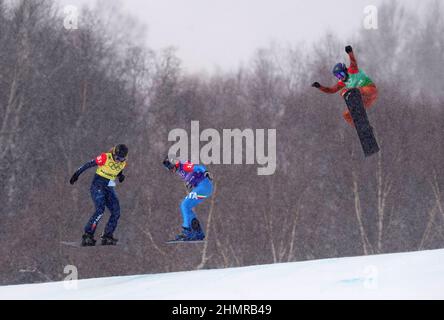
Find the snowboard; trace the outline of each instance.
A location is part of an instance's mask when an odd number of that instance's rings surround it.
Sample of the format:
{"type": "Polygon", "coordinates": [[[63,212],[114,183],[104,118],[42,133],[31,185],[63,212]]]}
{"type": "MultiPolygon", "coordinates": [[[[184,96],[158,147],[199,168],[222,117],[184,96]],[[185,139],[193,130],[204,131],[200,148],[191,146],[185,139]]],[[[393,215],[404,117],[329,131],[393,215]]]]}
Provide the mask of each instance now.
{"type": "Polygon", "coordinates": [[[165,244],[169,244],[186,243],[204,243],[207,241],[203,240],[196,240],[188,241],[174,240],[170,240],[165,242],[167,243],[165,244]]]}
{"type": "Polygon", "coordinates": [[[368,157],[380,151],[377,141],[373,132],[373,129],[369,122],[360,91],[356,88],[355,88],[348,91],[344,96],[345,101],[354,123],[365,157],[368,157]]]}
{"type": "Polygon", "coordinates": [[[80,242],[74,241],[76,242],[63,241],[59,242],[63,245],[72,247],[83,248],[83,247],[80,242]]]}
{"type": "MultiPolygon", "coordinates": [[[[101,247],[112,247],[112,245],[101,245],[100,241],[99,243],[98,241],[95,246],[83,246],[82,247],[81,242],[77,241],[72,242],[66,241],[61,241],[60,243],[63,245],[72,247],[81,248],[101,247]]],[[[113,246],[119,246],[120,244],[118,243],[113,246]]]]}

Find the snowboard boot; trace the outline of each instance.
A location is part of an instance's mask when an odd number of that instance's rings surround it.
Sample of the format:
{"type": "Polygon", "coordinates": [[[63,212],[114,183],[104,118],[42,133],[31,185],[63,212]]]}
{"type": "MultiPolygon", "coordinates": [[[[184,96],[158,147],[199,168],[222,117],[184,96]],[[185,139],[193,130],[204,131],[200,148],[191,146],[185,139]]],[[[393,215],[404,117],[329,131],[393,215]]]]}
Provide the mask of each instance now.
{"type": "Polygon", "coordinates": [[[105,234],[101,236],[101,244],[104,245],[116,245],[118,241],[119,240],[112,237],[114,236],[110,235],[105,235],[105,234]]]}
{"type": "Polygon", "coordinates": [[[193,219],[191,223],[191,228],[188,228],[182,227],[183,229],[181,234],[177,235],[175,240],[178,241],[195,241],[204,240],[205,236],[205,235],[202,229],[201,229],[199,221],[197,219],[193,219]]]}
{"type": "Polygon", "coordinates": [[[200,223],[197,219],[193,219],[191,223],[191,225],[193,233],[193,240],[204,240],[205,236],[205,235],[200,225],[200,223]]]}
{"type": "Polygon", "coordinates": [[[95,238],[94,240],[94,235],[89,233],[85,233],[82,237],[82,240],[81,245],[84,246],[95,246],[96,242],[95,238]]]}
{"type": "Polygon", "coordinates": [[[175,240],[178,241],[189,241],[192,235],[192,232],[191,228],[188,228],[182,227],[182,232],[178,235],[176,236],[175,240]]]}

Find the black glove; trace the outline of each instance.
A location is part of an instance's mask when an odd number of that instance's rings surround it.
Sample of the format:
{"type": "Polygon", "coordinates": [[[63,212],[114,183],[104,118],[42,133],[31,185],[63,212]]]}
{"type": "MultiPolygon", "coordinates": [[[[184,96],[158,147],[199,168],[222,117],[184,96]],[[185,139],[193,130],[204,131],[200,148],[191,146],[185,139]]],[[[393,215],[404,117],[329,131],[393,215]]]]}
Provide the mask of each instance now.
{"type": "Polygon", "coordinates": [[[185,181],[185,186],[188,192],[191,192],[193,188],[193,187],[190,183],[186,182],[185,181]]]}
{"type": "Polygon", "coordinates": [[[319,88],[321,87],[320,83],[318,82],[314,82],[312,85],[312,87],[319,88]]]}
{"type": "Polygon", "coordinates": [[[79,176],[77,172],[71,177],[70,182],[71,186],[72,185],[78,180],[79,176]]]}
{"type": "Polygon", "coordinates": [[[119,176],[118,174],[118,179],[120,183],[124,183],[123,182],[125,179],[125,175],[124,174],[120,174],[119,176]]]}
{"type": "Polygon", "coordinates": [[[350,53],[353,52],[352,47],[349,45],[345,47],[345,50],[348,55],[350,53]]]}
{"type": "Polygon", "coordinates": [[[210,180],[211,182],[213,180],[213,176],[210,172],[206,171],[204,174],[204,176],[210,180]]]}

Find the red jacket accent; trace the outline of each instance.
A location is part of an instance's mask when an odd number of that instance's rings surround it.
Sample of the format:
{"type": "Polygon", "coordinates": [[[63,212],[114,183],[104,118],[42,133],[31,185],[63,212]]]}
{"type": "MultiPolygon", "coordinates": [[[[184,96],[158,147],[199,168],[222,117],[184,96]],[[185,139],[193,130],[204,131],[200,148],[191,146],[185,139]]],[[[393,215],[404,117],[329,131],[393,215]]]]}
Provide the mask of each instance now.
{"type": "Polygon", "coordinates": [[[188,161],[183,164],[183,169],[184,171],[190,173],[188,172],[193,172],[194,168],[194,164],[188,161]]]}
{"type": "Polygon", "coordinates": [[[106,153],[102,153],[100,156],[96,157],[95,161],[98,166],[102,166],[106,164],[107,158],[107,157],[106,153]]]}

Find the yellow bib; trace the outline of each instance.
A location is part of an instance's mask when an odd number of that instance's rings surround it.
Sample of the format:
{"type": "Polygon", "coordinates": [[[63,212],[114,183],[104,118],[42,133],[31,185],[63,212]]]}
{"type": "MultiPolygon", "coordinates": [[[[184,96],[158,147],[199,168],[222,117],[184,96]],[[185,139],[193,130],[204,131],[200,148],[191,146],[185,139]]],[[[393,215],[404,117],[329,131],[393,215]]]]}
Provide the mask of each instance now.
{"type": "Polygon", "coordinates": [[[117,163],[119,162],[114,161],[113,156],[112,158],[112,153],[106,153],[106,161],[103,165],[99,165],[98,169],[96,170],[96,174],[110,180],[115,180],[118,174],[124,169],[126,165],[126,161],[117,163]]]}

